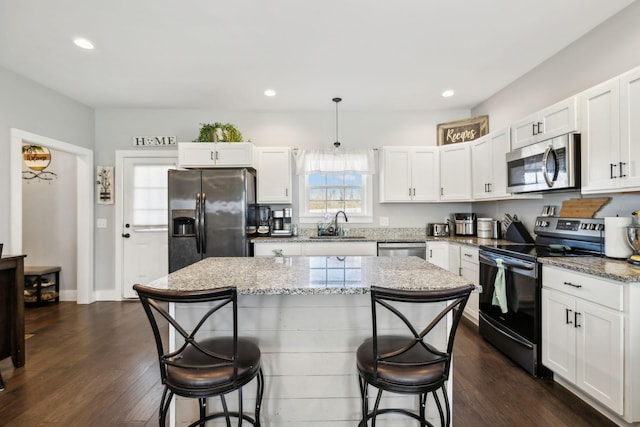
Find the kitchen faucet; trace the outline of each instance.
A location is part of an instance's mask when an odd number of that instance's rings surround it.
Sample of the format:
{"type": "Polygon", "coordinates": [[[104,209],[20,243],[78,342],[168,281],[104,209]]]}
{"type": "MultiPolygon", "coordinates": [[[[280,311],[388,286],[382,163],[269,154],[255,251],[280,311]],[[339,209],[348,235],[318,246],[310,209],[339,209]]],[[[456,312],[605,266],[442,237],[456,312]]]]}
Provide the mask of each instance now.
{"type": "Polygon", "coordinates": [[[343,230],[338,226],[338,216],[341,212],[343,215],[346,223],[348,220],[346,213],[341,210],[336,213],[334,220],[334,230],[335,235],[339,236],[344,234],[343,230]]]}

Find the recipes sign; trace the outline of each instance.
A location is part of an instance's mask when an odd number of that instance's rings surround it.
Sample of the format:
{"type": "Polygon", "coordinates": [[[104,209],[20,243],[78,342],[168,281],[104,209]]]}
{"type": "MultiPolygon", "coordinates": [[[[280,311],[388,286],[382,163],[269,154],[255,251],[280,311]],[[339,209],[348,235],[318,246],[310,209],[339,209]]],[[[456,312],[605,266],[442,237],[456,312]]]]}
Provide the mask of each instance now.
{"type": "Polygon", "coordinates": [[[455,121],[443,123],[437,125],[438,136],[437,145],[444,145],[475,140],[476,139],[487,134],[489,130],[488,127],[488,115],[483,115],[455,121]]]}

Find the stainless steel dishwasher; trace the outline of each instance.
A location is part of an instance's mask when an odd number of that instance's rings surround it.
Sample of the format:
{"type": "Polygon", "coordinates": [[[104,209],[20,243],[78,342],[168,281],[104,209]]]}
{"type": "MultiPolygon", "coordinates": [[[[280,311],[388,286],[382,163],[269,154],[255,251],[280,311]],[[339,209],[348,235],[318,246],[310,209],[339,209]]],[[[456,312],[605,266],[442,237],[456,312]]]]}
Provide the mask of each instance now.
{"type": "Polygon", "coordinates": [[[398,257],[417,256],[426,260],[426,242],[415,243],[399,242],[390,242],[386,243],[378,243],[378,256],[387,256],[398,257]]]}

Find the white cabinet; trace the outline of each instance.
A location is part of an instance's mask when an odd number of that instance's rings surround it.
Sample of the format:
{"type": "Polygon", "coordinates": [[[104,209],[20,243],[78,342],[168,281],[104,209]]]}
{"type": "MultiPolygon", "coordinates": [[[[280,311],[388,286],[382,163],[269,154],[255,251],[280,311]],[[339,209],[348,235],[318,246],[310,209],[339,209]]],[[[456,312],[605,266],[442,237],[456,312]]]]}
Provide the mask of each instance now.
{"type": "Polygon", "coordinates": [[[582,193],[592,193],[631,191],[640,189],[640,120],[638,120],[638,112],[640,108],[640,69],[636,69],[585,91],[580,95],[582,120],[581,138],[582,154],[582,193]]]}
{"type": "Polygon", "coordinates": [[[451,144],[440,147],[440,201],[467,201],[471,199],[471,146],[469,141],[464,143],[451,144]]]}
{"type": "Polygon", "coordinates": [[[515,150],[534,143],[552,138],[564,134],[578,131],[579,128],[577,102],[577,97],[574,96],[528,116],[516,122],[511,125],[511,149],[515,150]]]}
{"type": "Polygon", "coordinates": [[[507,191],[507,172],[505,155],[510,151],[510,132],[508,127],[491,133],[471,142],[472,176],[472,195],[475,200],[499,199],[507,198],[511,196],[507,191]]]}
{"type": "Polygon", "coordinates": [[[288,204],[292,203],[292,172],[291,149],[288,147],[256,147],[256,154],[257,186],[257,203],[283,203],[288,204]]]}
{"type": "MultiPolygon", "coordinates": [[[[477,286],[479,283],[479,266],[478,249],[471,247],[462,245],[460,248],[460,275],[477,286]]],[[[470,296],[464,311],[465,315],[469,318],[477,325],[479,321],[479,292],[472,292],[470,296]]]]}
{"type": "MultiPolygon", "coordinates": [[[[470,246],[448,243],[448,270],[455,274],[463,277],[477,286],[479,282],[479,266],[478,249],[470,246]]],[[[464,311],[465,316],[477,325],[479,317],[479,292],[472,292],[466,305],[464,311]]],[[[436,262],[433,263],[441,262],[437,259],[440,255],[437,249],[435,253],[436,262]]]]}
{"type": "Polygon", "coordinates": [[[624,406],[624,335],[623,284],[549,266],[544,266],[542,275],[543,279],[542,300],[542,354],[543,364],[579,389],[618,414],[622,415],[624,406]]]}
{"type": "Polygon", "coordinates": [[[193,167],[253,167],[253,155],[254,147],[252,143],[194,143],[182,142],[178,144],[178,166],[186,168],[193,167]]]}
{"type": "Polygon", "coordinates": [[[449,243],[444,241],[428,241],[426,251],[427,249],[427,261],[432,264],[444,269],[449,269],[449,243]]]}
{"type": "Polygon", "coordinates": [[[369,242],[301,242],[281,241],[283,242],[254,242],[254,257],[262,256],[271,257],[275,256],[275,251],[281,251],[284,256],[377,256],[377,242],[373,241],[369,242]]]}
{"type": "Polygon", "coordinates": [[[438,147],[383,147],[381,151],[381,159],[379,195],[380,202],[425,202],[438,200],[439,182],[438,155],[438,147]]]}
{"type": "Polygon", "coordinates": [[[303,256],[303,248],[301,243],[291,242],[275,243],[271,243],[262,242],[258,243],[254,243],[254,257],[275,257],[276,251],[280,251],[283,256],[303,256]]]}

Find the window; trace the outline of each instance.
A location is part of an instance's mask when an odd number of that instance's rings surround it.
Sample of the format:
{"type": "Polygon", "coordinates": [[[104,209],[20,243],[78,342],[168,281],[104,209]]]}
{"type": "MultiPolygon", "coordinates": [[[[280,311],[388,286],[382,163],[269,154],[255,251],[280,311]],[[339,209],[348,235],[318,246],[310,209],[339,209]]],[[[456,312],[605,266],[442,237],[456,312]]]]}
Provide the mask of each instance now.
{"type": "Polygon", "coordinates": [[[371,176],[357,173],[314,173],[300,176],[300,222],[315,222],[323,218],[327,215],[332,215],[341,210],[347,213],[351,222],[367,223],[372,221],[371,204],[371,176]]]}
{"type": "Polygon", "coordinates": [[[139,164],[134,166],[133,175],[133,191],[132,212],[133,216],[132,223],[138,226],[159,226],[166,225],[168,220],[167,209],[168,204],[167,193],[167,173],[168,169],[173,169],[174,165],[151,165],[139,164]]]}
{"type": "Polygon", "coordinates": [[[299,219],[301,223],[311,223],[327,219],[341,210],[348,214],[349,222],[364,223],[369,223],[373,222],[372,211],[372,176],[375,172],[374,150],[347,150],[333,151],[313,150],[309,151],[301,150],[296,153],[296,167],[299,178],[299,219]]]}

